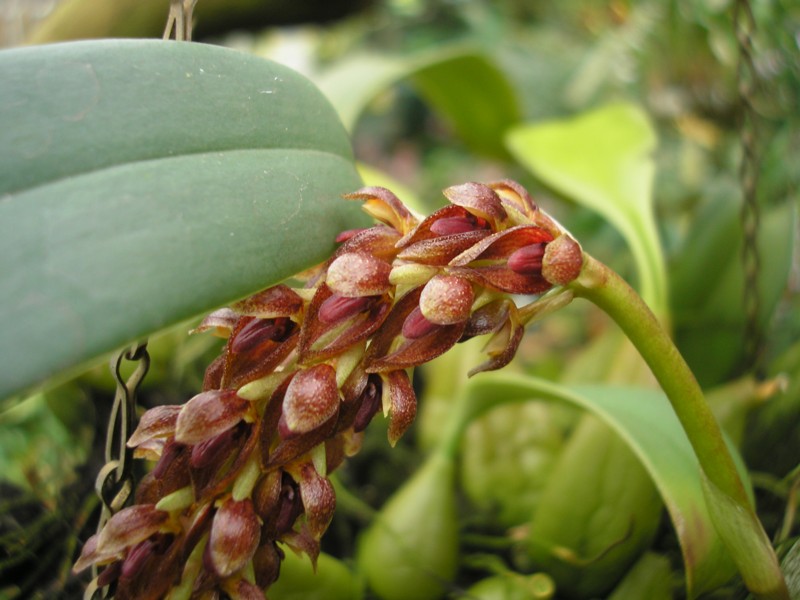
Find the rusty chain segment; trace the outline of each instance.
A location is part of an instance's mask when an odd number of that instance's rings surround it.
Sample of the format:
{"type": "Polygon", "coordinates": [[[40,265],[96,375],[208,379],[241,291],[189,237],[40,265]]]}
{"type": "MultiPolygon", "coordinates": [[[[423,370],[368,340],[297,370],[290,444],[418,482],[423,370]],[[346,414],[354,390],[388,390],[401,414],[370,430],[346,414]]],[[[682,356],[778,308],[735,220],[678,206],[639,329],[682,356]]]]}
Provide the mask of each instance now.
{"type": "Polygon", "coordinates": [[[743,236],[743,243],[741,257],[744,276],[743,304],[746,317],[744,335],[746,367],[757,367],[763,344],[763,332],[759,322],[760,297],[759,288],[760,257],[758,247],[758,233],[760,221],[760,209],[758,201],[758,187],[760,160],[758,117],[754,104],[758,88],[758,75],[754,60],[754,49],[753,40],[756,29],[756,23],[749,0],[737,0],[734,9],[734,26],[739,53],[737,76],[739,111],[739,132],[742,153],[739,170],[739,174],[742,191],[742,204],[740,215],[743,236]]]}
{"type": "MultiPolygon", "coordinates": [[[[127,441],[135,427],[135,419],[136,399],[139,387],[149,369],[150,361],[146,342],[140,342],[121,352],[111,360],[110,368],[117,384],[116,391],[106,434],[105,457],[105,464],[98,474],[95,485],[95,489],[102,506],[97,528],[97,534],[101,531],[108,520],[126,505],[135,486],[132,471],[132,449],[127,447],[127,441]],[[121,372],[124,359],[136,363],[133,373],[125,380],[121,372]]],[[[84,596],[85,600],[110,597],[102,584],[102,574],[93,569],[93,580],[86,590],[84,596]]]]}

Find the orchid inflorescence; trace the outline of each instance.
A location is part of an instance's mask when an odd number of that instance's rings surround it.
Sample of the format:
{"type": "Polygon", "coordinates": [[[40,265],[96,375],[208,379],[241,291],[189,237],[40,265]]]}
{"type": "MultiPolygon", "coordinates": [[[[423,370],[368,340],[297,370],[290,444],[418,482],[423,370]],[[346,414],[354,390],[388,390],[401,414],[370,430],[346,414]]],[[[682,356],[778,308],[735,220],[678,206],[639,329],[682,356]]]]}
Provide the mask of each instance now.
{"type": "Polygon", "coordinates": [[[213,331],[228,339],[223,352],[206,370],[202,392],[181,406],[160,406],[146,411],[128,443],[137,456],[157,463],[138,485],[134,505],[117,512],[86,544],[73,570],[105,565],[96,582],[98,586],[114,585],[116,598],[193,598],[198,597],[264,598],[264,590],[277,579],[285,547],[308,555],[314,564],[320,552],[320,539],[332,520],[336,497],[328,474],[358,451],[365,428],[379,411],[389,419],[388,438],[393,446],[416,417],[416,399],[408,371],[439,356],[460,341],[488,333],[487,359],[470,373],[500,369],[514,357],[527,322],[572,298],[562,287],[579,275],[583,260],[580,246],[550,217],[540,210],[521,184],[508,180],[488,184],[468,183],[444,190],[449,205],[420,220],[387,189],[369,186],[345,197],[363,201],[363,209],[379,222],[371,228],[341,232],[336,241],[341,244],[328,261],[305,274],[303,288],[279,284],[209,315],[195,331],[213,331]],[[518,307],[511,295],[537,296],[529,305],[518,307]]]}

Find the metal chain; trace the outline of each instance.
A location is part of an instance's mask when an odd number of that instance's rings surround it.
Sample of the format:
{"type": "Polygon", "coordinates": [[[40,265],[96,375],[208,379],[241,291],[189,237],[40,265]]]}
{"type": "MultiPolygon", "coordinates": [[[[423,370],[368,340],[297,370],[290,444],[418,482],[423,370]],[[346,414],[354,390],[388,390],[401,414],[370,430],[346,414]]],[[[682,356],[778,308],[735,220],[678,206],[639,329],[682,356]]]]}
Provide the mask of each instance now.
{"type": "MultiPolygon", "coordinates": [[[[112,515],[123,508],[130,498],[134,487],[132,471],[132,450],[127,447],[127,442],[134,428],[136,400],[138,389],[150,367],[150,359],[146,341],[136,344],[120,353],[111,360],[110,367],[117,385],[106,434],[105,457],[106,463],[98,474],[95,485],[95,490],[102,503],[102,507],[97,529],[98,534],[112,515]],[[121,373],[122,363],[126,360],[137,363],[133,372],[126,381],[121,373]]],[[[84,600],[109,597],[107,591],[98,585],[98,574],[96,566],[93,570],[93,580],[84,593],[84,600]]]]}
{"type": "Polygon", "coordinates": [[[758,81],[758,75],[754,60],[753,38],[756,30],[756,24],[749,0],[737,0],[734,9],[734,27],[739,50],[737,74],[740,127],[740,140],[742,151],[739,174],[743,197],[740,215],[743,234],[742,261],[744,276],[743,302],[745,314],[744,344],[746,365],[751,366],[757,365],[763,346],[763,332],[759,323],[760,295],[758,285],[760,266],[760,259],[758,247],[758,235],[760,219],[760,210],[758,200],[758,183],[760,162],[758,118],[754,105],[758,81]]]}

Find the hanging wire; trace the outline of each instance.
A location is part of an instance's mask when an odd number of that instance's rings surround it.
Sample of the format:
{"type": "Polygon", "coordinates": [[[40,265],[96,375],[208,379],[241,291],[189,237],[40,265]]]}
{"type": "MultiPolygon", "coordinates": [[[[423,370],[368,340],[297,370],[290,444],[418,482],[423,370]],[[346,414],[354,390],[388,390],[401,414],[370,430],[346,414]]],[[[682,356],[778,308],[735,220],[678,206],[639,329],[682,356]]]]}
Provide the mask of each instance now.
{"type": "MultiPolygon", "coordinates": [[[[132,473],[132,450],[127,447],[127,441],[134,429],[136,400],[139,387],[149,369],[150,361],[146,342],[141,342],[121,352],[111,362],[110,367],[117,384],[114,401],[109,419],[106,435],[105,458],[106,462],[96,478],[95,490],[101,501],[102,506],[97,528],[98,534],[110,518],[127,504],[134,488],[134,481],[132,473]],[[121,372],[124,359],[136,363],[133,373],[125,380],[121,372]]],[[[95,567],[93,571],[94,578],[84,594],[84,599],[108,598],[110,590],[105,589],[102,572],[98,573],[95,567]]]]}
{"type": "Polygon", "coordinates": [[[739,112],[739,130],[742,153],[739,170],[743,198],[740,216],[743,235],[743,243],[741,257],[744,275],[743,303],[745,314],[744,345],[746,366],[756,368],[763,348],[763,332],[759,322],[760,297],[759,288],[760,257],[758,247],[758,235],[760,220],[760,209],[758,201],[758,185],[760,162],[758,115],[754,106],[758,85],[758,75],[754,60],[753,40],[756,29],[756,23],[749,0],[736,0],[734,11],[734,26],[739,52],[737,73],[739,112]]]}

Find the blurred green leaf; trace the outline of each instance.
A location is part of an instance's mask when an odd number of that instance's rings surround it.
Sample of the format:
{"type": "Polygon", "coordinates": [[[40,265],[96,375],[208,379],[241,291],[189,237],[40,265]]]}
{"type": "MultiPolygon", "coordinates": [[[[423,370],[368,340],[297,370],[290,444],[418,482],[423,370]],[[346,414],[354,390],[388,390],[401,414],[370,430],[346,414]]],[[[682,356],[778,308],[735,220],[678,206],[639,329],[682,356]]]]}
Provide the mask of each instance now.
{"type": "MultiPolygon", "coordinates": [[[[744,302],[745,279],[741,259],[742,238],[739,217],[740,204],[734,198],[720,194],[698,214],[686,238],[686,244],[674,262],[672,270],[675,290],[672,296],[675,318],[677,345],[702,384],[709,385],[724,382],[744,357],[746,317],[744,302]]],[[[757,280],[759,299],[758,322],[762,328],[766,328],[786,288],[792,263],[794,237],[797,225],[797,207],[788,202],[762,212],[757,245],[761,259],[757,280]]]]}
{"type": "Polygon", "coordinates": [[[402,80],[408,80],[419,92],[454,128],[457,133],[474,151],[498,157],[507,156],[502,137],[505,131],[520,118],[520,111],[514,89],[505,76],[485,54],[477,50],[459,46],[438,49],[410,56],[359,54],[337,64],[317,80],[320,87],[336,107],[346,126],[352,130],[364,109],[377,95],[402,80]]]}
{"type": "Polygon", "coordinates": [[[645,598],[649,600],[673,600],[673,576],[671,564],[667,557],[648,552],[629,570],[625,577],[608,597],[608,600],[640,600],[645,598]]]}
{"type": "Polygon", "coordinates": [[[651,154],[656,144],[656,134],[646,114],[637,106],[629,104],[613,104],[570,119],[516,126],[507,134],[507,144],[515,158],[546,184],[567,197],[599,213],[616,227],[625,238],[637,263],[643,298],[660,317],[667,317],[667,287],[664,264],[652,207],[652,189],[655,167],[651,154]]]}
{"type": "Polygon", "coordinates": [[[269,599],[274,600],[357,600],[363,597],[363,584],[346,565],[329,554],[320,553],[315,570],[307,556],[300,556],[290,549],[284,549],[285,557],[281,564],[279,579],[269,587],[269,599]]]}
{"type": "Polygon", "coordinates": [[[99,41],[9,50],[0,55],[0,188],[0,316],[5,330],[0,344],[0,397],[8,396],[55,375],[80,368],[98,356],[128,342],[254,292],[326,258],[337,232],[360,224],[358,205],[341,201],[339,195],[360,186],[346,133],[329,104],[310,82],[284,67],[244,54],[212,46],[151,41],[99,41]]]}
{"type": "Polygon", "coordinates": [[[595,386],[561,386],[536,378],[505,374],[492,374],[473,379],[467,389],[476,412],[482,412],[498,404],[535,398],[564,401],[588,410],[612,427],[638,457],[653,479],[670,514],[683,552],[688,593],[691,598],[722,585],[734,575],[735,569],[712,523],[705,501],[698,464],[687,438],[665,396],[659,391],[629,387],[595,386]]]}

